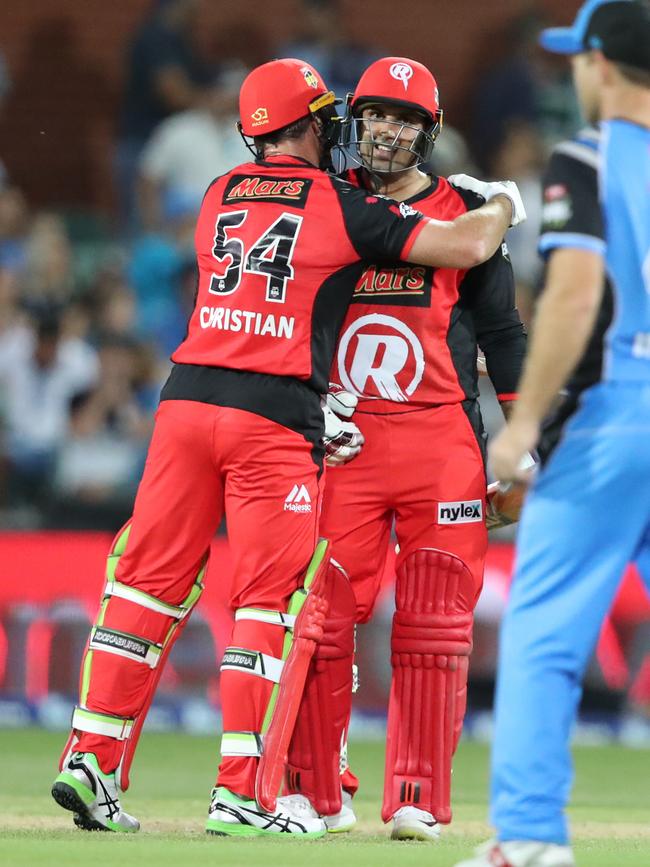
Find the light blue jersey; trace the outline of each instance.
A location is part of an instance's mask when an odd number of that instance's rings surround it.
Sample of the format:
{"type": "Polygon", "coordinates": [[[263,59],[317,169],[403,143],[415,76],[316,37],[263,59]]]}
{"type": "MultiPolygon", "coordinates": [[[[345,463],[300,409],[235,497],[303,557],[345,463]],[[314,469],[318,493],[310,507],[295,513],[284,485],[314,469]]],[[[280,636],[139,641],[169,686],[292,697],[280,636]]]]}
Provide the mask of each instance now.
{"type": "Polygon", "coordinates": [[[604,619],[610,609],[627,562],[635,561],[650,592],[650,130],[618,119],[604,124],[601,167],[601,197],[606,239],[605,259],[614,290],[615,314],[606,339],[605,363],[602,380],[583,392],[579,407],[565,428],[563,436],[527,498],[518,533],[515,576],[501,633],[492,780],[491,816],[500,840],[532,840],[565,845],[569,838],[564,810],[573,778],[568,740],[580,697],[580,684],[604,619]]]}
{"type": "Polygon", "coordinates": [[[606,264],[615,291],[615,316],[606,338],[604,379],[612,381],[650,381],[650,129],[622,120],[609,120],[602,124],[601,198],[606,230],[606,264]]]}

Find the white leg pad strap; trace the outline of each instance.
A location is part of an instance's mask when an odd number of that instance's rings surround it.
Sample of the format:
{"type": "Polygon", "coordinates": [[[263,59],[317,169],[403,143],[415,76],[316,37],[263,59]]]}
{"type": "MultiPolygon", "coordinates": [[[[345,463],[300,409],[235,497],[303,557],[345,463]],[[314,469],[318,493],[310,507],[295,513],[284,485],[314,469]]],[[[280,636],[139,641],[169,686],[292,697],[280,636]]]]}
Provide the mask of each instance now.
{"type": "Polygon", "coordinates": [[[262,738],[260,734],[255,732],[232,732],[223,732],[221,742],[221,756],[230,756],[259,757],[262,753],[262,738]]]}
{"type": "Polygon", "coordinates": [[[162,644],[152,642],[134,635],[97,625],[92,628],[89,646],[91,650],[112,653],[137,662],[145,663],[152,669],[156,667],[160,659],[163,648],[162,644]]]}
{"type": "Polygon", "coordinates": [[[96,712],[77,706],[74,710],[72,716],[72,728],[77,730],[110,737],[120,740],[127,740],[131,732],[135,720],[133,720],[96,712]]]}
{"type": "Polygon", "coordinates": [[[288,629],[292,629],[295,623],[296,616],[275,610],[260,609],[254,608],[240,608],[235,613],[235,621],[246,620],[257,621],[274,625],[278,625],[288,629]]]}
{"type": "Polygon", "coordinates": [[[164,602],[151,595],[115,581],[107,582],[104,593],[105,597],[115,596],[132,602],[155,612],[180,620],[188,615],[194,604],[195,600],[192,600],[188,606],[185,602],[182,606],[175,606],[164,602]]]}
{"type": "Polygon", "coordinates": [[[271,656],[258,651],[234,647],[228,647],[224,654],[221,665],[221,671],[237,671],[258,676],[275,683],[279,682],[284,664],[283,660],[271,656]]]}

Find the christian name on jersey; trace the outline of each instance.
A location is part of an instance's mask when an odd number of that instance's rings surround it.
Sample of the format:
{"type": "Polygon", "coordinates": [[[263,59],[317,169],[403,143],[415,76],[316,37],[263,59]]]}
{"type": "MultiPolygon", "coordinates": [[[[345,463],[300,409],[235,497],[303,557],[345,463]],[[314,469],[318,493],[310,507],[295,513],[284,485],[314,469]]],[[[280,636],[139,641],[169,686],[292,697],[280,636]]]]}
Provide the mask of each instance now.
{"type": "Polygon", "coordinates": [[[283,202],[290,202],[294,207],[305,208],[312,181],[311,179],[247,175],[238,174],[232,176],[225,187],[222,200],[224,204],[232,204],[250,201],[283,202]]]}
{"type": "Polygon", "coordinates": [[[430,307],[431,291],[433,281],[434,269],[428,267],[413,265],[401,265],[385,267],[371,266],[365,269],[355,287],[352,303],[396,304],[404,306],[430,307]]]}
{"type": "Polygon", "coordinates": [[[214,328],[220,330],[270,337],[288,339],[292,339],[295,323],[295,317],[283,315],[266,314],[254,311],[218,307],[202,306],[199,312],[199,321],[202,329],[214,328]]]}

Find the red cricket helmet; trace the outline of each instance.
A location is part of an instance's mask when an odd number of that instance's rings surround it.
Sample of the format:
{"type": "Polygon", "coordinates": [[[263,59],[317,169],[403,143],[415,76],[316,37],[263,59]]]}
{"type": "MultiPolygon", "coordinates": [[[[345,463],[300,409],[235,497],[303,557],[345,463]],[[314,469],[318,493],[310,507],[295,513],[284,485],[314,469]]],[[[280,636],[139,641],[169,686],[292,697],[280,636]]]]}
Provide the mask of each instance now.
{"type": "MultiPolygon", "coordinates": [[[[409,58],[392,56],[379,59],[370,65],[362,75],[354,92],[348,98],[348,109],[344,124],[343,144],[356,146],[357,152],[364,134],[359,118],[364,107],[374,104],[386,104],[414,110],[423,116],[424,129],[408,149],[415,154],[416,160],[406,168],[411,168],[427,161],[431,155],[436,138],[442,128],[443,112],[440,108],[438,87],[434,76],[423,64],[409,58]]],[[[366,159],[360,161],[368,168],[373,168],[366,159]]],[[[398,137],[400,124],[396,122],[396,138],[398,137]]]]}
{"type": "Polygon", "coordinates": [[[240,128],[244,135],[254,137],[274,132],[327,106],[335,104],[335,94],[328,89],[319,73],[307,62],[293,58],[283,58],[266,63],[252,70],[242,84],[239,97],[240,117],[240,128]]]}

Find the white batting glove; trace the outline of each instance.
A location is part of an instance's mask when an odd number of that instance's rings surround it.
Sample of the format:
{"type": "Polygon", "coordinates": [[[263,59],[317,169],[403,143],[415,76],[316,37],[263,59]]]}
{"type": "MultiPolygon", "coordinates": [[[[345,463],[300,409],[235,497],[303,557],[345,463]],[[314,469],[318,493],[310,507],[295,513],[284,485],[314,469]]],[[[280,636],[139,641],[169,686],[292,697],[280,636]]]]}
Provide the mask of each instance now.
{"type": "Polygon", "coordinates": [[[516,183],[512,181],[504,181],[486,182],[465,174],[456,174],[449,176],[448,181],[454,186],[469,190],[482,196],[487,202],[498,195],[504,195],[510,200],[512,207],[512,218],[509,227],[513,227],[526,220],[526,214],[525,207],[516,183]]]}
{"type": "Polygon", "coordinates": [[[359,454],[364,443],[363,435],[356,425],[349,420],[353,414],[358,401],[356,396],[339,388],[335,388],[327,394],[322,408],[325,422],[325,431],[322,441],[325,448],[325,463],[329,466],[338,466],[347,463],[359,454]]]}

